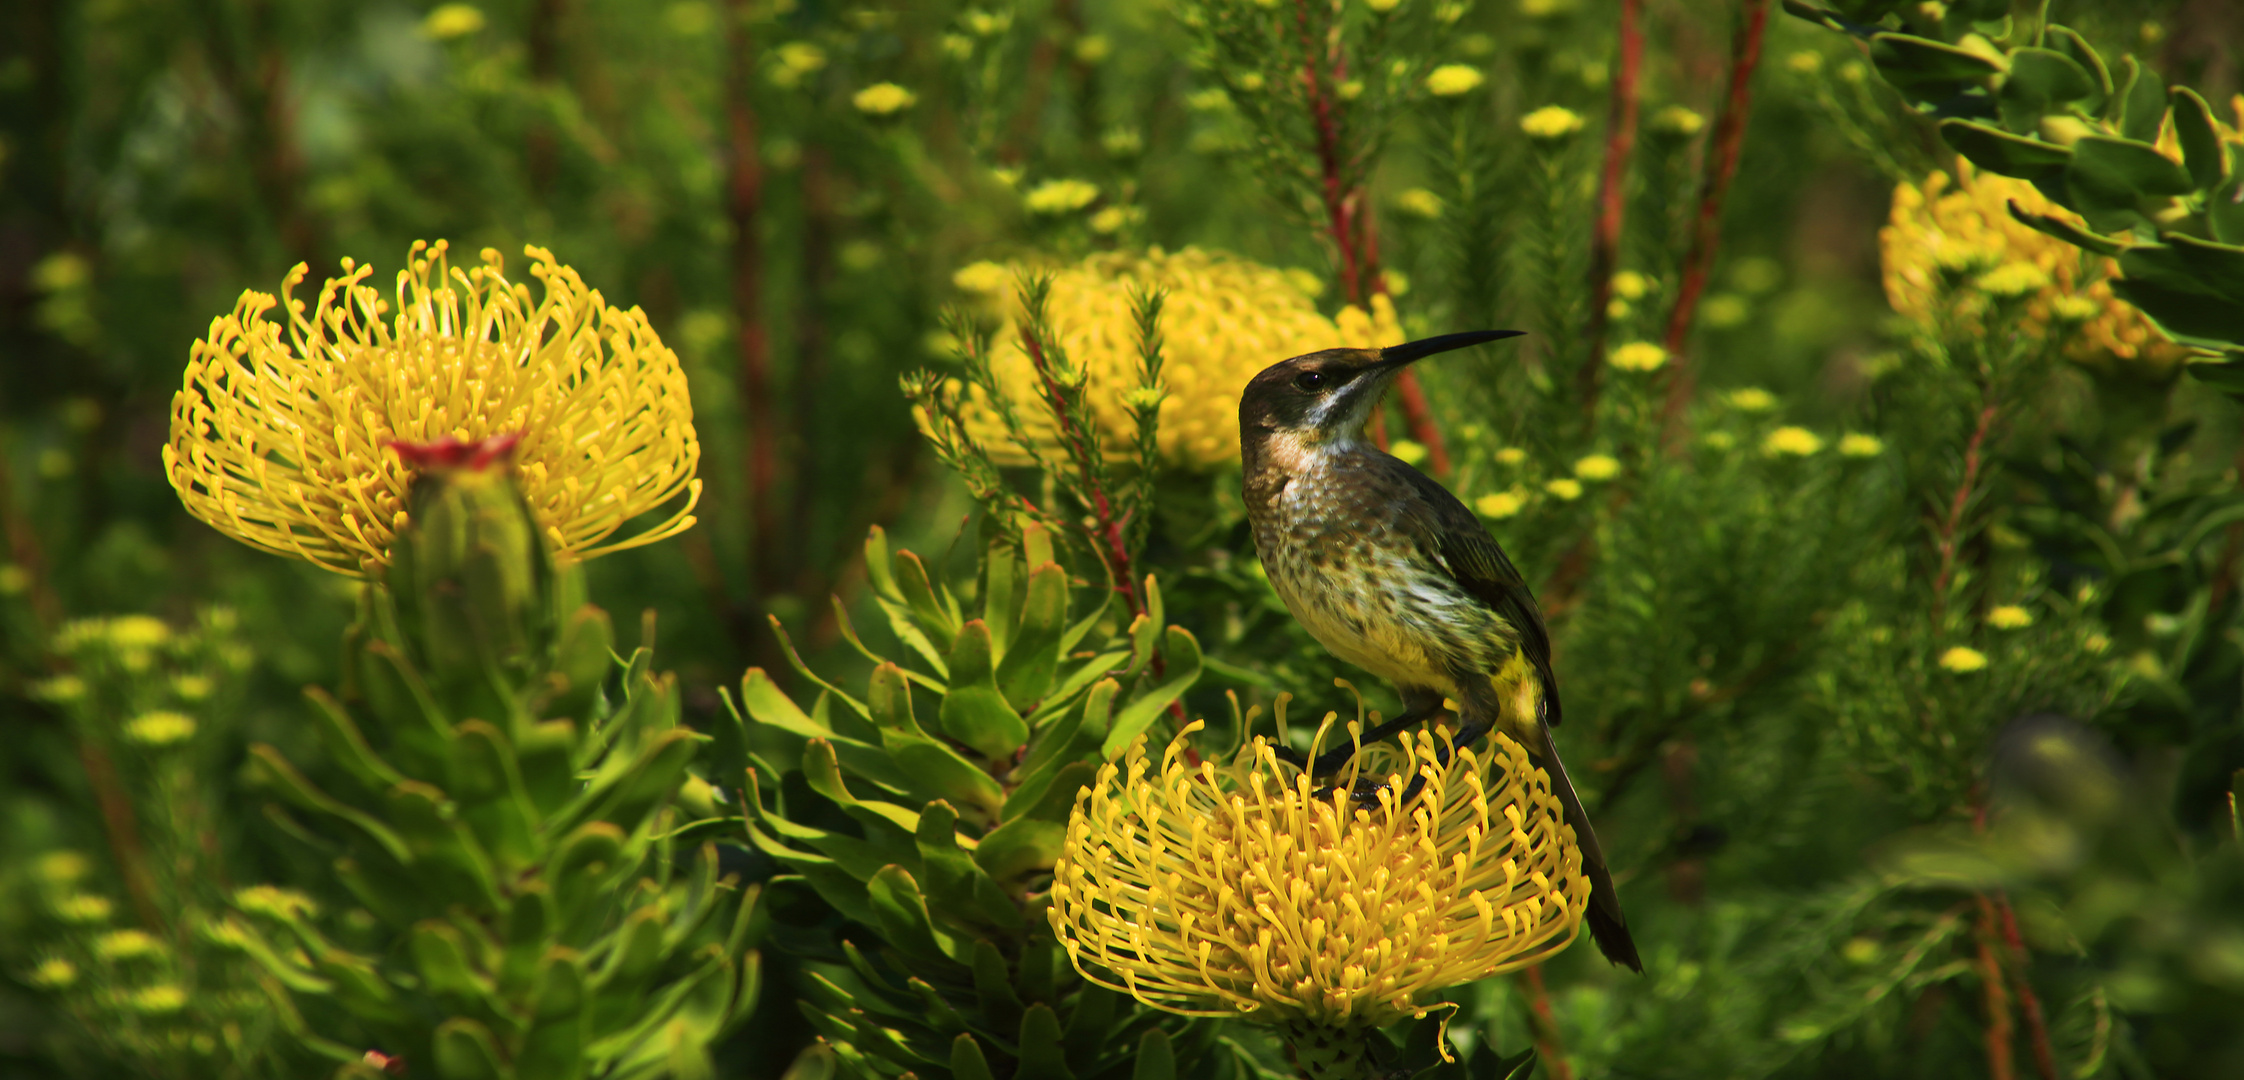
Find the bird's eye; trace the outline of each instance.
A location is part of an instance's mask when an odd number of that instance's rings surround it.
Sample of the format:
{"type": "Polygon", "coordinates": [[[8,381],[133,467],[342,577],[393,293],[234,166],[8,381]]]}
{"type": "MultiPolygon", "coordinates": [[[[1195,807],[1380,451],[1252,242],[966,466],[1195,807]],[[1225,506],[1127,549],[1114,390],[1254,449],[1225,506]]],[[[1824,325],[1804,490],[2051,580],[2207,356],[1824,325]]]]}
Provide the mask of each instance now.
{"type": "Polygon", "coordinates": [[[1321,391],[1327,384],[1328,378],[1323,372],[1315,371],[1306,371],[1296,377],[1293,384],[1300,390],[1311,392],[1321,391]]]}

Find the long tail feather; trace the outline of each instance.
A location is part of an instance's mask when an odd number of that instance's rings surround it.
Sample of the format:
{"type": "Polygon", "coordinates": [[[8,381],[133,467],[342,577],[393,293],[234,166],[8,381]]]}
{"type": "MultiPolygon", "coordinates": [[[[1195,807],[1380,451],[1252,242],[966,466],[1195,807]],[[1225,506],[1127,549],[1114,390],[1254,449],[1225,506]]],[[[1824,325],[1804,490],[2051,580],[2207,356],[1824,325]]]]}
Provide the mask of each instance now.
{"type": "Polygon", "coordinates": [[[1626,923],[1604,855],[1589,818],[1558,755],[1549,724],[1537,724],[1541,746],[1533,748],[1550,777],[1554,795],[1561,805],[1565,822],[1573,827],[1592,887],[1587,918],[1592,936],[1603,955],[1611,962],[1641,973],[1642,964],[1626,923]]]}

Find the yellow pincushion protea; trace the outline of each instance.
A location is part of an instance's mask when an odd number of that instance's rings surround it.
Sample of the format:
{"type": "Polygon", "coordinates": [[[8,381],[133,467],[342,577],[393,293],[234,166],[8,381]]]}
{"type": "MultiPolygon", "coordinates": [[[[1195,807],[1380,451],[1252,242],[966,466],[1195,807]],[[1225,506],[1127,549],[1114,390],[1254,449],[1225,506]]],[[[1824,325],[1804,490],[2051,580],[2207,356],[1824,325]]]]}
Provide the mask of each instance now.
{"type": "MultiPolygon", "coordinates": [[[[1345,309],[1338,325],[1318,312],[1298,273],[1278,270],[1231,256],[1189,247],[1176,252],[1102,253],[1054,271],[1045,315],[1072,363],[1089,379],[1087,394],[1109,451],[1121,452],[1136,435],[1126,395],[1139,385],[1139,337],[1132,306],[1132,290],[1158,287],[1167,291],[1160,327],[1164,342],[1163,384],[1168,392],[1159,409],[1158,447],[1167,463],[1200,468],[1238,460],[1237,406],[1244,386],[1261,369],[1292,356],[1347,344],[1394,344],[1403,340],[1391,303],[1381,296],[1371,315],[1345,309]],[[1350,341],[1350,332],[1383,340],[1350,341]]],[[[1056,448],[1057,442],[1033,367],[1019,341],[1019,298],[1008,295],[1003,300],[1012,325],[998,334],[991,364],[1034,443],[1056,448]]],[[[1028,449],[1014,443],[986,397],[976,388],[961,409],[971,433],[1004,464],[1028,464],[1035,460],[1028,449]]],[[[1000,285],[1009,292],[1020,266],[975,265],[976,285],[1000,285]]]]}
{"type": "Polygon", "coordinates": [[[166,474],[192,514],[237,540],[347,575],[371,576],[388,563],[390,544],[407,522],[406,497],[415,470],[390,449],[392,443],[474,442],[519,432],[513,460],[519,487],[557,554],[582,559],[653,542],[689,529],[702,484],[694,475],[699,453],[684,372],[640,309],[617,309],[543,248],[526,248],[543,296],[506,276],[501,255],[485,248],[479,268],[453,269],[442,241],[415,244],[397,280],[395,306],[365,282],[373,268],[344,260],[344,277],[327,281],[311,309],[289,295],[307,274],[300,263],[283,282],[289,330],[263,316],[279,303],[274,295],[250,291],[196,343],[172,409],[170,443],[162,450],[166,474]],[[659,523],[617,541],[610,538],[629,521],[683,492],[685,504],[659,523]]]}
{"type": "Polygon", "coordinates": [[[1498,733],[1440,766],[1433,734],[1367,747],[1359,755],[1368,773],[1392,777],[1377,809],[1356,807],[1345,787],[1319,799],[1310,779],[1257,738],[1228,764],[1186,764],[1194,723],[1151,766],[1143,738],[1078,799],[1055,875],[1049,919],[1083,977],[1154,1007],[1187,1015],[1244,1016],[1299,1032],[1373,1028],[1440,1007],[1431,997],[1444,988],[1541,962],[1566,947],[1578,933],[1590,889],[1571,828],[1565,825],[1545,775],[1518,744],[1498,733]],[[1414,773],[1427,777],[1423,791],[1400,807],[1393,796],[1414,773]]]}
{"type": "Polygon", "coordinates": [[[2114,296],[2108,280],[2118,272],[2112,259],[2083,256],[2079,249],[2015,220],[2006,207],[2014,200],[2021,209],[2081,224],[2078,216],[2046,199],[2028,182],[1973,170],[1969,163],[1960,163],[1957,176],[1935,172],[1921,184],[1901,183],[1894,192],[1890,222],[1880,233],[1885,290],[1894,310],[1919,322],[1932,322],[1940,302],[1942,274],[1967,274],[1970,285],[1990,294],[2025,294],[2023,331],[2039,338],[2063,335],[2065,357],[2100,373],[2127,371],[2155,381],[2173,376],[2189,351],[2167,339],[2140,311],[2114,296]]]}

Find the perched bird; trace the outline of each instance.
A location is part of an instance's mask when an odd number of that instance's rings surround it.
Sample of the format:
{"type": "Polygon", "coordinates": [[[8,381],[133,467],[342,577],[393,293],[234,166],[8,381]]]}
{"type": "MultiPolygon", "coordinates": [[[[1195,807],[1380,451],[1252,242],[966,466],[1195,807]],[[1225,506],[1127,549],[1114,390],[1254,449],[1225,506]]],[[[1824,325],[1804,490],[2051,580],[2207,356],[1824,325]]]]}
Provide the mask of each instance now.
{"type": "MultiPolygon", "coordinates": [[[[1445,697],[1461,707],[1455,745],[1465,746],[1498,727],[1541,760],[1579,845],[1592,887],[1587,921],[1602,953],[1615,963],[1642,970],[1595,833],[1557,753],[1550,730],[1562,719],[1547,628],[1528,584],[1474,514],[1438,483],[1369,442],[1365,425],[1394,377],[1408,364],[1430,355],[1513,336],[1516,330],[1451,334],[1381,349],[1331,349],[1296,357],[1266,368],[1247,385],[1240,408],[1245,500],[1259,556],[1275,589],[1297,619],[1334,655],[1391,681],[1402,694],[1406,712],[1364,734],[1372,742],[1442,712],[1445,697]]],[[[1301,765],[1327,776],[1353,757],[1353,745],[1301,765]]],[[[1358,799],[1376,798],[1377,784],[1354,792],[1358,799]]],[[[1422,779],[1402,795],[1414,798],[1422,779]]]]}

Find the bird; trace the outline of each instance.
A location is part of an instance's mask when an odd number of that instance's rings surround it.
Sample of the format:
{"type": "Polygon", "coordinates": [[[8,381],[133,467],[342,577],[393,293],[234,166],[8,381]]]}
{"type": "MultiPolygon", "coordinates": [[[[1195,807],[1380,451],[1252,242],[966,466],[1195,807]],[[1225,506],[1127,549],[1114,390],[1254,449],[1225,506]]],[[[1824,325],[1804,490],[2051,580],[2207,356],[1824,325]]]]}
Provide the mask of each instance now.
{"type": "MultiPolygon", "coordinates": [[[[1452,742],[1460,748],[1499,728],[1539,759],[1579,847],[1592,888],[1585,920],[1606,959],[1641,973],[1642,967],[1592,824],[1561,762],[1551,733],[1562,717],[1548,628],[1527,582],[1478,518],[1438,482],[1374,445],[1364,431],[1389,386],[1408,365],[1428,356],[1515,336],[1519,331],[1475,331],[1443,335],[1379,349],[1333,348],[1294,357],[1261,370],[1244,388],[1240,406],[1243,493],[1256,551],[1277,594],[1310,635],[1336,657],[1394,683],[1406,708],[1402,714],[1365,732],[1361,742],[1374,742],[1443,712],[1446,700],[1456,703],[1459,725],[1452,742]]],[[[1287,749],[1288,759],[1318,777],[1334,773],[1356,753],[1354,744],[1310,761],[1287,749]]],[[[1382,785],[1360,783],[1351,797],[1371,803],[1382,785]]],[[[1401,797],[1407,803],[1424,783],[1421,777],[1401,797]]]]}

